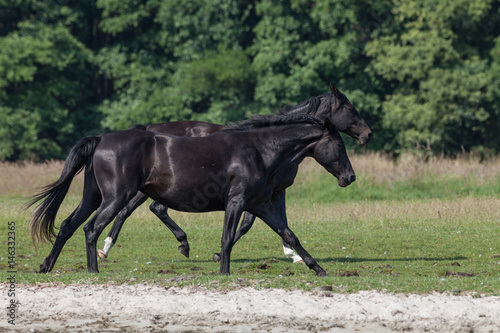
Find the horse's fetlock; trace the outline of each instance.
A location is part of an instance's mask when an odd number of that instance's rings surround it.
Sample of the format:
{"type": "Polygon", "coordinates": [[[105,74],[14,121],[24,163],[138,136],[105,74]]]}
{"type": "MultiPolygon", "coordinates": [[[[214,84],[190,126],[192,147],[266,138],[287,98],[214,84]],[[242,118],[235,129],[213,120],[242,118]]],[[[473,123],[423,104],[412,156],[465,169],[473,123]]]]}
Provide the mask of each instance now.
{"type": "Polygon", "coordinates": [[[185,232],[181,232],[177,237],[177,240],[182,243],[187,243],[187,236],[185,232]]]}

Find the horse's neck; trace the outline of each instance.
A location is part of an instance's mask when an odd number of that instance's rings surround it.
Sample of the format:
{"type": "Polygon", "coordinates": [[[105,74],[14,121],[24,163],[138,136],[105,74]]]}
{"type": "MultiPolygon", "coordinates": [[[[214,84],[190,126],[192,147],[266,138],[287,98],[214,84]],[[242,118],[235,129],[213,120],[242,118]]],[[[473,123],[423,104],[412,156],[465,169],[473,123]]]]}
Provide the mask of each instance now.
{"type": "Polygon", "coordinates": [[[280,172],[279,170],[291,164],[299,164],[306,156],[312,156],[313,150],[316,143],[322,136],[322,131],[316,127],[312,126],[300,126],[298,127],[293,127],[279,133],[275,133],[275,137],[271,140],[267,140],[261,147],[265,147],[266,151],[271,150],[274,154],[264,154],[268,157],[266,162],[267,166],[272,173],[280,172]]]}

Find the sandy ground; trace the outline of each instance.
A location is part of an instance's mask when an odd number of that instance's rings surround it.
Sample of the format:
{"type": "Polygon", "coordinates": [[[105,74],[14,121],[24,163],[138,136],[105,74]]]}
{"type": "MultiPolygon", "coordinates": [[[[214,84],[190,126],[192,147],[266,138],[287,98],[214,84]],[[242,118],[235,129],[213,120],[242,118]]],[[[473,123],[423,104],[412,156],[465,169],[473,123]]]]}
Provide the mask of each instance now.
{"type": "Polygon", "coordinates": [[[371,291],[361,292],[354,294],[339,294],[321,290],[311,292],[278,290],[258,290],[247,288],[224,292],[207,290],[199,288],[167,288],[149,285],[123,285],[17,286],[18,309],[14,326],[7,323],[6,308],[9,302],[7,285],[0,285],[1,307],[4,314],[0,323],[0,332],[161,332],[305,332],[391,332],[395,331],[430,332],[500,332],[500,297],[447,296],[439,294],[417,295],[389,294],[371,291]]]}

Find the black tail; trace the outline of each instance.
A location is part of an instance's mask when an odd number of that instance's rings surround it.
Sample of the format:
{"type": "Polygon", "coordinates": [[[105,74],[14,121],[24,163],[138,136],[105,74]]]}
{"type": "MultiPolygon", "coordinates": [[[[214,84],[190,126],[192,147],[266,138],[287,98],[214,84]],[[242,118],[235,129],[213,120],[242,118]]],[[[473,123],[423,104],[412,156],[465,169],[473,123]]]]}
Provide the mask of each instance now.
{"type": "Polygon", "coordinates": [[[51,241],[56,235],[54,231],[54,223],[56,215],[61,204],[69,189],[71,183],[73,179],[86,165],[90,167],[94,151],[101,139],[98,135],[91,137],[84,137],[73,147],[69,153],[65,164],[59,179],[53,183],[46,186],[41,193],[35,195],[23,206],[27,209],[39,201],[44,199],[42,203],[38,205],[31,215],[28,222],[28,228],[33,242],[36,246],[39,241],[51,241]]]}

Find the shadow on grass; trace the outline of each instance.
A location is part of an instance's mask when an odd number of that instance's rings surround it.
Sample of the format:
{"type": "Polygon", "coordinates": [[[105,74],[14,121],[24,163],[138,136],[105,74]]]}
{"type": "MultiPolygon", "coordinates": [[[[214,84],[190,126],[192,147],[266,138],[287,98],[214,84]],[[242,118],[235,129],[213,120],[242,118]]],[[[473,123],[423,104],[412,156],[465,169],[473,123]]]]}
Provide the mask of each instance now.
{"type": "MultiPolygon", "coordinates": [[[[453,257],[432,257],[396,258],[347,258],[343,257],[331,258],[313,258],[319,263],[332,263],[336,262],[343,263],[376,262],[397,261],[403,262],[410,261],[448,261],[465,260],[469,258],[462,256],[455,256],[453,257]]],[[[273,260],[282,261],[291,261],[291,259],[282,258],[276,257],[264,257],[262,258],[254,258],[250,259],[244,258],[231,258],[231,262],[243,263],[247,263],[267,261],[273,260]]],[[[180,259],[175,262],[189,263],[187,262],[212,263],[216,263],[212,260],[196,259],[180,259]]]]}
{"type": "Polygon", "coordinates": [[[317,262],[336,262],[347,263],[368,262],[376,262],[395,261],[399,261],[403,262],[410,261],[442,261],[461,260],[465,260],[469,258],[462,256],[455,256],[453,257],[432,257],[426,258],[428,257],[404,258],[347,258],[343,257],[335,258],[315,258],[317,262]]]}

